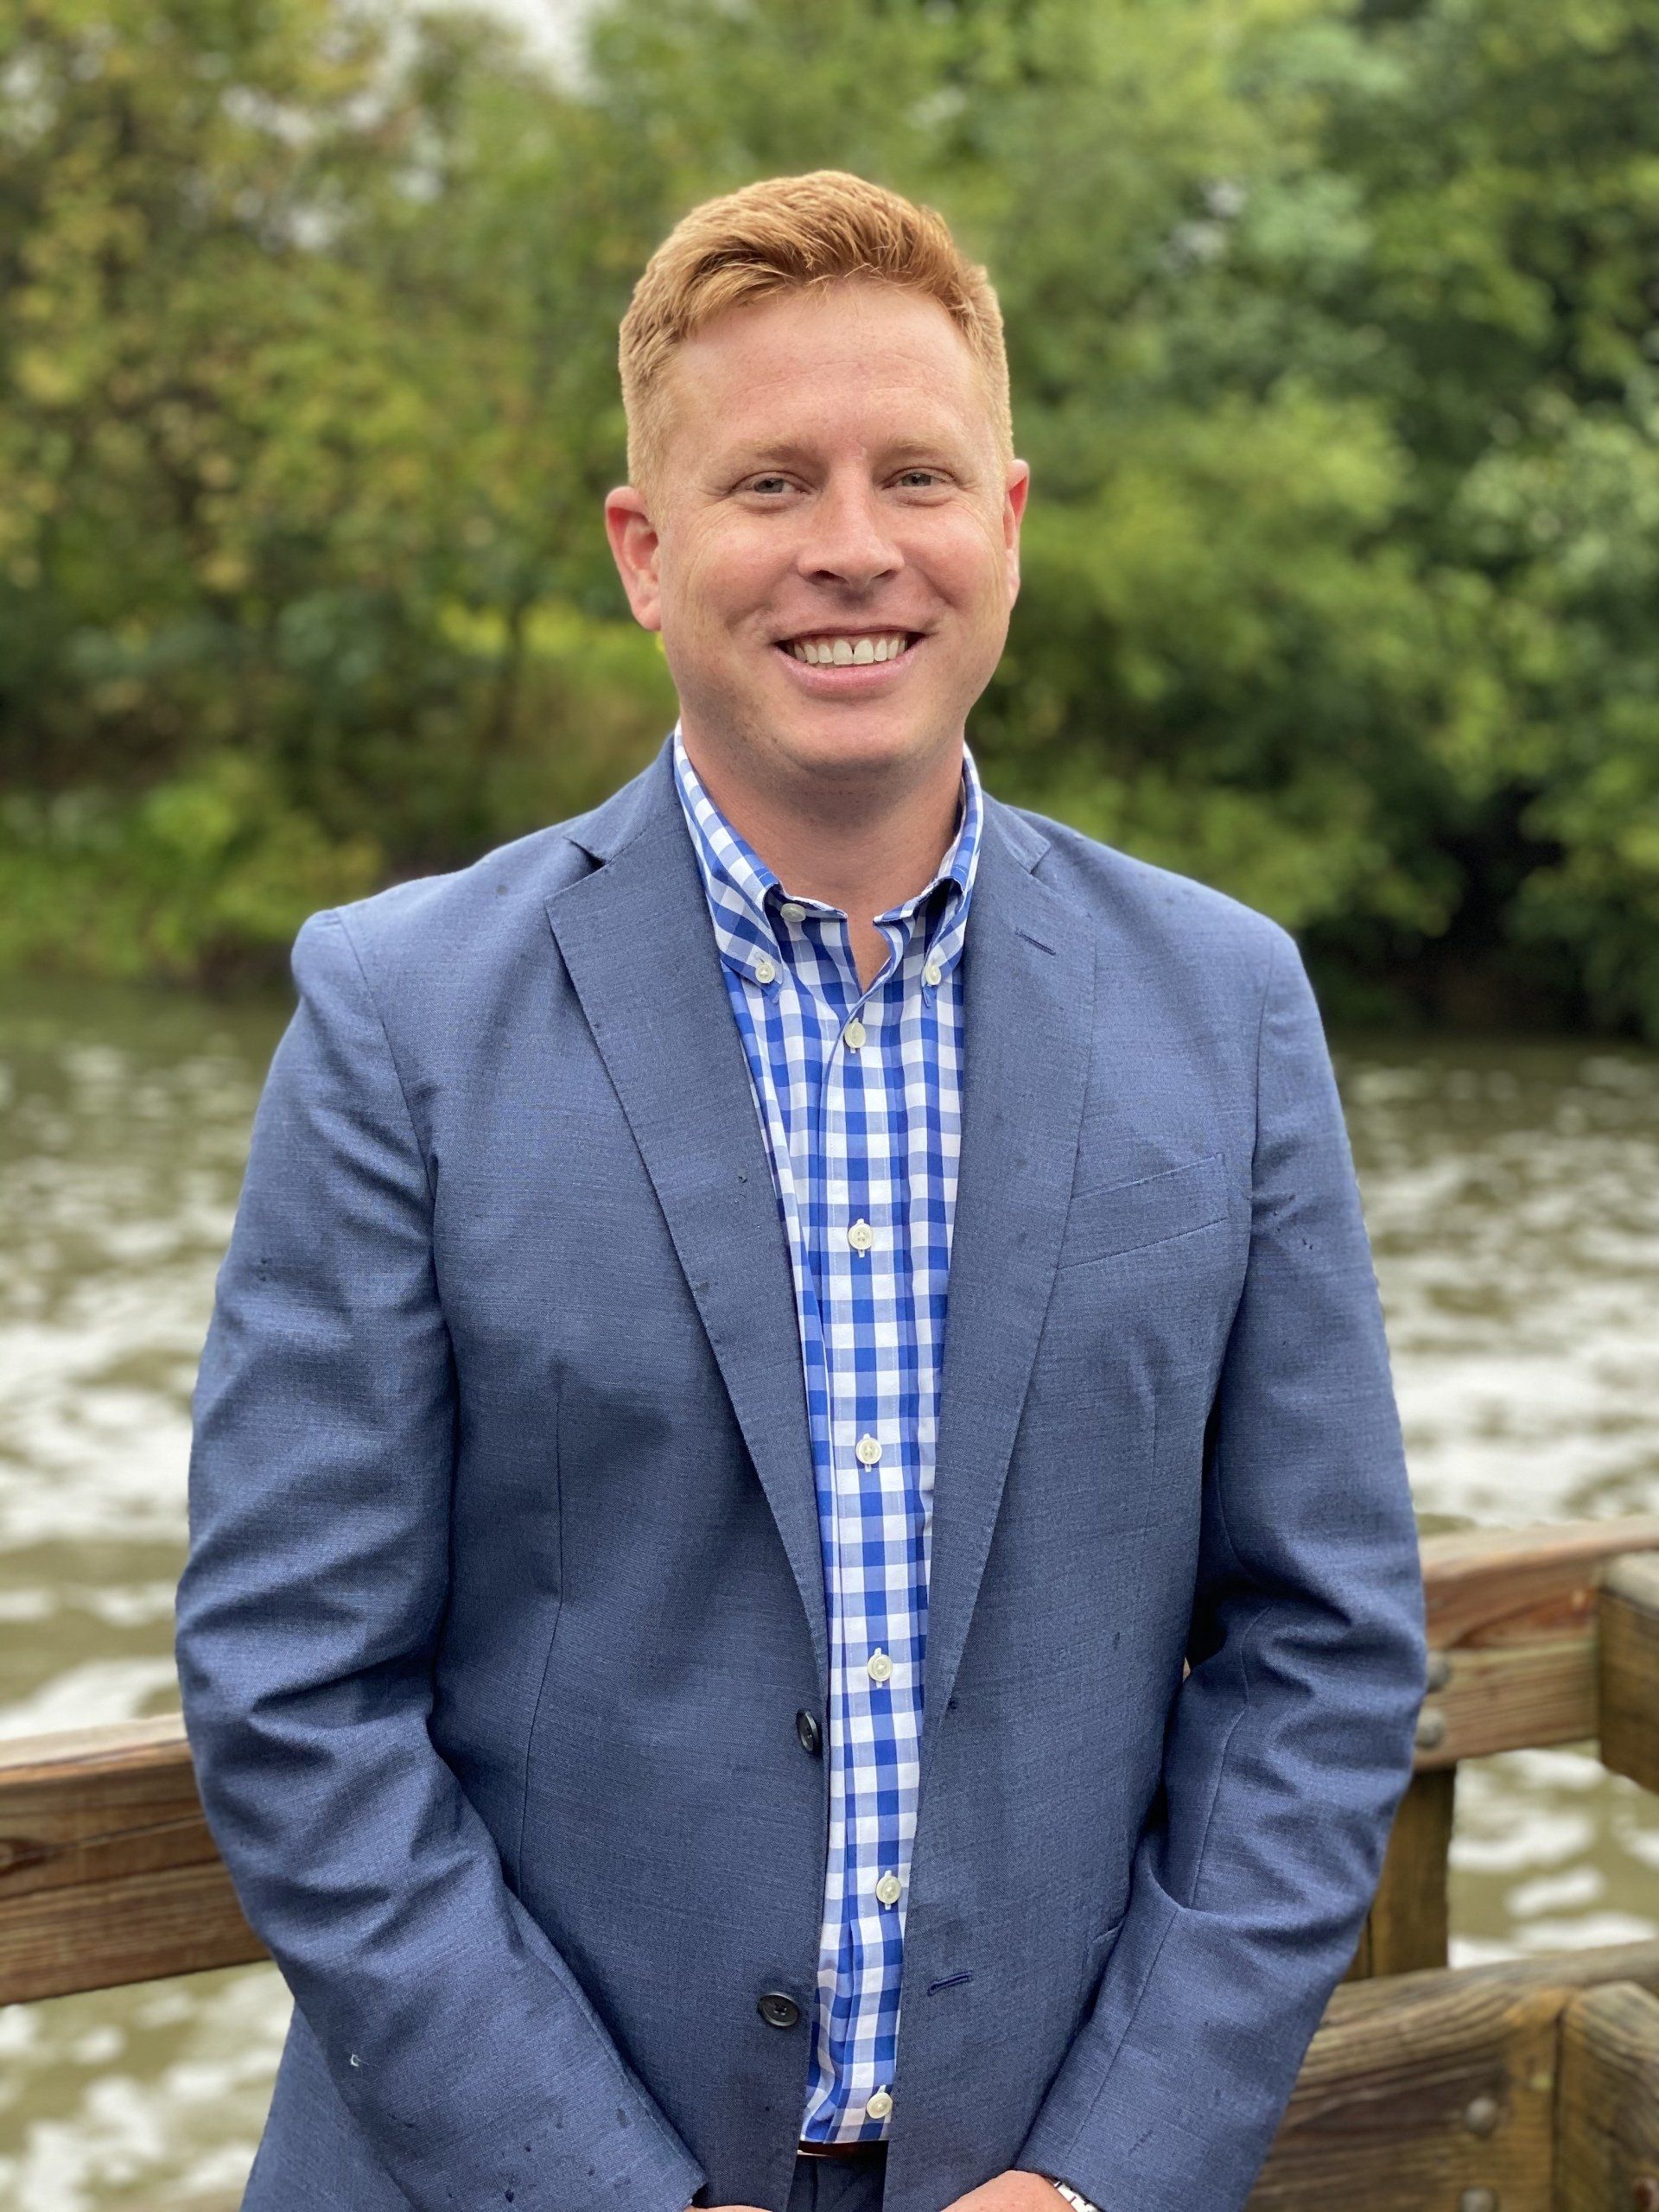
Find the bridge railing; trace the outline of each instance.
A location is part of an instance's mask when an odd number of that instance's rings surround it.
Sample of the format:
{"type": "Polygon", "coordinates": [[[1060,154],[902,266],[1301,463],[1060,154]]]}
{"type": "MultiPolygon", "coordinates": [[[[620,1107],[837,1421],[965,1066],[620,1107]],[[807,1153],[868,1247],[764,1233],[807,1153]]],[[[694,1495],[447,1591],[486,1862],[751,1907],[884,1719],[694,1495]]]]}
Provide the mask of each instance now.
{"type": "MultiPolygon", "coordinates": [[[[1659,1516],[1428,1535],[1421,1538],[1431,1659],[1414,1766],[1355,1957],[1318,2028],[1250,2203],[1251,2212],[1328,2212],[1332,2202],[1360,2202],[1376,2212],[1659,2212],[1659,1939],[1454,1969],[1448,1967],[1447,1869],[1459,1762],[1509,1749],[1590,1742],[1607,1769],[1659,1791],[1659,1516]]],[[[0,1741],[0,2002],[19,2002],[258,1961],[270,1955],[245,1919],[202,1815],[181,1715],[0,1741]]]]}

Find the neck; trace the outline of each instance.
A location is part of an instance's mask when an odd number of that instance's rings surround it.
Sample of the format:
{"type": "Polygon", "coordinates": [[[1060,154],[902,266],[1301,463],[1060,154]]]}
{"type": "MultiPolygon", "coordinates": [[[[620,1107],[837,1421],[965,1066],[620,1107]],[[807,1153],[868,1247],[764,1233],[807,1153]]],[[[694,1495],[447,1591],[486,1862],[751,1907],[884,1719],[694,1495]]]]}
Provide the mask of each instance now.
{"type": "Polygon", "coordinates": [[[788,891],[842,908],[857,931],[868,930],[874,916],[906,901],[931,882],[957,832],[963,766],[962,732],[941,756],[898,765],[881,777],[833,780],[809,775],[756,777],[753,764],[688,728],[683,717],[680,728],[687,755],[715,804],[788,891]]]}

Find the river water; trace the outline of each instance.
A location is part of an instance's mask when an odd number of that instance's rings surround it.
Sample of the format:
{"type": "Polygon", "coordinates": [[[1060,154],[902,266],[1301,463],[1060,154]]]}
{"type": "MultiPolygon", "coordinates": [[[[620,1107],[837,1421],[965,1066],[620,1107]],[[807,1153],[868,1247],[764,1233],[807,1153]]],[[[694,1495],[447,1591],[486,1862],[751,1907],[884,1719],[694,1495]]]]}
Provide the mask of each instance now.
{"type": "MultiPolygon", "coordinates": [[[[10,1736],[176,1710],[170,1606],[184,1553],[190,1391],[238,1188],[251,1116],[287,1003],[229,1006],[135,988],[5,985],[0,994],[0,1734],[10,1736]]],[[[1347,1038],[1336,1052],[1385,1304],[1417,1506],[1424,1531],[1474,1522],[1512,1526],[1659,1510],[1659,1055],[1531,1041],[1412,1042],[1347,1038]]],[[[227,2212],[238,2203],[263,2120],[291,2000],[270,1963],[0,2011],[0,2207],[6,2212],[227,2212]]],[[[1470,1761],[1460,1770],[1452,1872],[1453,1963],[1659,1936],[1659,1802],[1602,1771],[1586,1745],[1470,1761]]]]}

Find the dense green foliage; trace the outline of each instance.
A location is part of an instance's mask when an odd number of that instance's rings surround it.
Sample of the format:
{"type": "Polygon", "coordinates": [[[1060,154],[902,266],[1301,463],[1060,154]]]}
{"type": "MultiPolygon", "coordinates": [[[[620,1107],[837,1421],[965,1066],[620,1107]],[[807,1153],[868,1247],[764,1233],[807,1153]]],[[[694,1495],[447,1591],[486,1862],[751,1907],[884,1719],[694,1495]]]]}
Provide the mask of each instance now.
{"type": "Polygon", "coordinates": [[[199,977],[278,965],[303,914],[393,878],[448,865],[593,800],[649,756],[674,712],[658,643],[631,624],[605,542],[600,502],[625,473],[615,330],[644,258],[686,206],[758,175],[836,164],[939,206],[997,283],[1008,328],[1018,448],[1034,472],[1010,648],[969,730],[990,788],[1234,891],[1299,931],[1339,1012],[1570,1021],[1659,1033],[1659,0],[607,0],[567,82],[486,16],[380,16],[313,0],[23,0],[0,30],[0,964],[199,977]]]}

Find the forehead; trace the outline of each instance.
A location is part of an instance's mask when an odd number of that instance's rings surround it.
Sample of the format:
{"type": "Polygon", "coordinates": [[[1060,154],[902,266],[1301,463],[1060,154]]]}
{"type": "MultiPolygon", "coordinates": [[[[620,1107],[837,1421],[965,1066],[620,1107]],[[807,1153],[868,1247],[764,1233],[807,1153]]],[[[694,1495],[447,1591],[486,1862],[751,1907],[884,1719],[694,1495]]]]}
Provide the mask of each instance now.
{"type": "Polygon", "coordinates": [[[793,436],[860,426],[914,435],[960,436],[965,428],[977,434],[988,402],[977,363],[961,331],[938,300],[888,284],[847,280],[826,289],[779,292],[725,311],[676,349],[670,364],[677,413],[696,423],[701,441],[723,448],[786,431],[793,436]]]}

